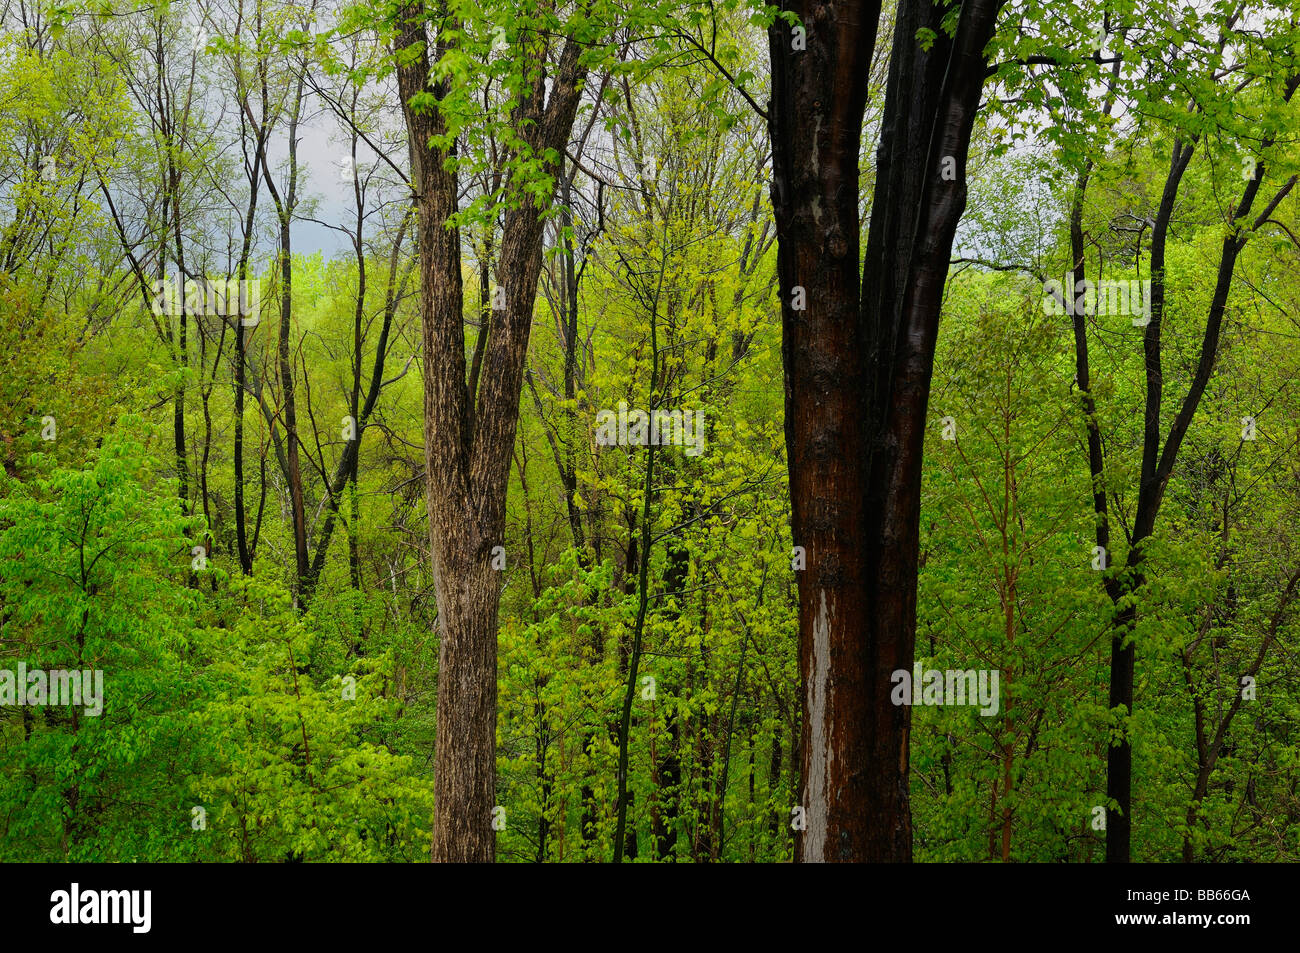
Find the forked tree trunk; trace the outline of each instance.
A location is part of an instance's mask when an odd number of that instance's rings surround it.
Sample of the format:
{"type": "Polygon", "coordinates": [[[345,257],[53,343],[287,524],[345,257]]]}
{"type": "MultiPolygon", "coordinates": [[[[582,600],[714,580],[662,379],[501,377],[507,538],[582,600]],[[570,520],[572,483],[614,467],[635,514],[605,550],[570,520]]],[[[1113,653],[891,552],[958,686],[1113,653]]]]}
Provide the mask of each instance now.
{"type": "Polygon", "coordinates": [[[803,688],[801,797],[806,824],[795,854],[800,861],[909,861],[912,856],[907,764],[910,708],[891,704],[891,672],[911,669],[914,651],[922,446],[939,313],[956,226],[965,205],[965,160],[987,65],[983,55],[1001,5],[997,0],[965,0],[955,38],[941,29],[945,8],[925,0],[901,0],[897,12],[867,249],[861,277],[858,156],[880,5],[876,0],[799,0],[788,5],[804,25],[806,49],[798,49],[792,27],[779,19],[771,31],[772,93],[769,116],[774,156],[772,195],[778,234],[786,395],[786,430],[794,544],[806,550],[806,569],[800,572],[800,666],[803,688]],[[936,37],[929,51],[922,50],[916,34],[925,27],[936,37]]]}
{"type": "MultiPolygon", "coordinates": [[[[442,85],[429,87],[431,62],[446,52],[445,39],[430,49],[424,22],[447,12],[409,1],[398,8],[397,79],[409,137],[413,189],[416,193],[423,351],[426,490],[440,634],[435,771],[435,813],[431,859],[443,862],[491,862],[494,858],[497,615],[502,574],[493,567],[493,547],[504,545],[506,493],[528,340],[541,265],[543,225],[538,208],[521,193],[525,184],[512,179],[506,184],[519,201],[507,209],[497,267],[506,308],[493,316],[476,395],[467,383],[459,230],[446,224],[458,210],[459,188],[455,171],[446,169],[447,153],[431,141],[446,132],[446,123],[435,102],[449,91],[442,85]]],[[[533,69],[528,93],[513,112],[518,134],[534,155],[561,154],[567,145],[585,76],[577,43],[569,39],[551,70],[533,69]]],[[[547,61],[549,39],[533,38],[525,54],[535,65],[547,61]]]]}

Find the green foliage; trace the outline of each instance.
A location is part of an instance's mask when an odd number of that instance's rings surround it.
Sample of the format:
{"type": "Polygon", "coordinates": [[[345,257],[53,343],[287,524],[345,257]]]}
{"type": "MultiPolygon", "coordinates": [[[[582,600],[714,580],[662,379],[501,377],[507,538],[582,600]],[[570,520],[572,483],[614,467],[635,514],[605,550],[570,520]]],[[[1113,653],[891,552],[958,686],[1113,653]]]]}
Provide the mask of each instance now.
{"type": "MultiPolygon", "coordinates": [[[[419,861],[429,853],[441,629],[424,500],[425,439],[424,410],[422,299],[406,147],[392,88],[397,4],[255,3],[208,12],[201,44],[186,4],[56,5],[35,25],[0,16],[0,669],[103,671],[103,707],[0,704],[0,861],[419,861]],[[147,287],[159,275],[236,276],[265,276],[259,323],[221,313],[154,314],[147,287]],[[290,120],[300,87],[294,253],[285,269],[267,179],[288,195],[290,120]],[[308,555],[321,571],[310,587],[297,575],[289,447],[296,440],[308,555]],[[355,178],[329,183],[337,157],[356,158],[355,178]],[[288,383],[297,398],[296,433],[288,433],[288,383]]],[[[1294,861],[1300,853],[1300,679],[1294,650],[1300,630],[1300,393],[1294,128],[1295,4],[1267,2],[1233,26],[1228,6],[1114,1],[1102,9],[1028,1],[1010,6],[989,53],[996,65],[966,165],[969,200],[944,304],[925,444],[916,658],[924,668],[998,671],[999,713],[923,705],[913,710],[910,765],[916,856],[924,861],[1099,861],[1108,746],[1127,732],[1135,748],[1134,859],[1294,861]],[[1079,223],[1090,280],[1150,279],[1151,231],[1176,143],[1194,144],[1165,249],[1160,428],[1167,432],[1197,365],[1225,237],[1245,238],[1216,359],[1136,574],[1126,563],[1142,474],[1147,332],[1123,315],[1088,315],[1092,417],[1106,444],[1102,489],[1114,515],[1107,568],[1092,568],[1096,526],[1073,322],[1043,306],[1043,284],[1071,268],[1069,203],[1087,177],[1079,223]],[[1110,632],[1126,608],[1138,661],[1133,715],[1109,707],[1110,632]],[[1262,171],[1252,215],[1237,214],[1251,167],[1262,171]]],[[[790,860],[800,785],[798,610],[784,437],[785,399],[766,122],[766,28],[795,14],[746,0],[707,5],[456,1],[419,8],[436,48],[435,87],[411,104],[445,118],[444,154],[459,176],[467,367],[494,333],[503,211],[531,203],[546,220],[545,252],[511,468],[498,632],[497,857],[511,861],[608,861],[614,848],[622,702],[630,687],[628,860],[673,862],[790,860]],[[519,111],[549,82],[568,36],[588,70],[570,148],[541,152],[519,111]],[[597,442],[597,416],[620,406],[701,413],[701,451],[597,442]],[[638,678],[628,671],[643,605],[638,678]]],[[[875,172],[864,160],[857,183],[866,202],[875,172]]]]}

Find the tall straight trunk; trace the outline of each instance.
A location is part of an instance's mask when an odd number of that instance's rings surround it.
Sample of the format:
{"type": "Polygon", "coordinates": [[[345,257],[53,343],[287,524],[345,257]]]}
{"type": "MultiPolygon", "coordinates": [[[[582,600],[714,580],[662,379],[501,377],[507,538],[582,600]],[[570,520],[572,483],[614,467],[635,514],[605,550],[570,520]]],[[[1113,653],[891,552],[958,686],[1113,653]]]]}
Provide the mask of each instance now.
{"type": "Polygon", "coordinates": [[[892,705],[890,674],[911,668],[914,651],[922,445],[940,308],[955,230],[966,201],[965,161],[987,65],[983,54],[994,27],[1001,0],[966,0],[953,38],[941,28],[946,8],[923,0],[902,0],[898,5],[866,255],[859,281],[859,149],[880,5],[874,0],[799,0],[788,5],[806,29],[806,50],[795,50],[791,26],[779,19],[771,30],[772,96],[768,115],[774,154],[772,197],[777,227],[786,392],[786,430],[794,544],[806,549],[807,567],[799,576],[803,728],[801,796],[807,824],[796,849],[800,861],[910,861],[911,823],[908,796],[909,707],[892,705]],[[924,27],[936,38],[924,51],[916,34],[924,27]]]}
{"type": "MultiPolygon", "coordinates": [[[[355,245],[358,273],[358,285],[353,328],[353,376],[349,407],[349,412],[354,430],[352,441],[359,446],[353,453],[348,474],[349,502],[348,543],[349,576],[352,588],[357,591],[361,589],[359,542],[359,499],[358,486],[362,371],[361,367],[364,317],[367,281],[366,260],[363,241],[365,217],[364,206],[365,197],[355,163],[358,137],[354,129],[351,137],[354,199],[356,205],[355,234],[355,245]]],[[[376,367],[381,369],[384,356],[382,351],[376,355],[376,367]]]]}
{"type": "MultiPolygon", "coordinates": [[[[178,270],[178,281],[187,276],[183,243],[182,172],[175,154],[184,152],[188,137],[190,108],[193,101],[195,73],[192,60],[189,77],[180,99],[175,101],[165,92],[168,60],[164,50],[164,22],[159,18],[155,23],[155,53],[157,68],[154,105],[156,109],[160,131],[168,147],[164,154],[164,207],[169,218],[174,262],[178,270]]],[[[186,395],[186,381],[189,365],[188,332],[188,307],[183,304],[179,313],[175,355],[180,373],[173,401],[173,440],[178,472],[178,494],[182,512],[190,513],[190,487],[185,417],[186,395]]],[[[160,272],[165,261],[165,255],[159,254],[160,272]]]]}
{"type": "MultiPolygon", "coordinates": [[[[233,452],[234,490],[234,511],[237,553],[242,573],[251,576],[256,540],[251,546],[248,538],[244,478],[244,411],[247,370],[247,336],[260,320],[260,294],[258,294],[259,314],[254,316],[250,324],[242,314],[235,319],[234,415],[233,452]]],[[[246,142],[250,129],[254,137],[253,162],[246,167],[249,189],[248,203],[243,221],[241,250],[235,272],[240,283],[249,281],[249,262],[253,251],[254,229],[259,199],[260,170],[266,147],[267,131],[254,123],[249,125],[249,112],[244,107],[240,112],[240,138],[246,142]]],[[[241,84],[238,93],[240,103],[246,107],[248,92],[241,84]]],[[[265,483],[263,479],[262,490],[264,501],[265,483]]],[[[242,62],[237,56],[236,66],[242,62]]]]}
{"type": "MultiPolygon", "coordinates": [[[[771,34],[772,98],[769,108],[774,170],[771,190],[778,235],[777,267],[782,296],[785,421],[794,544],[807,550],[807,568],[799,574],[800,676],[804,689],[800,804],[806,812],[807,827],[796,839],[798,861],[880,856],[867,846],[873,824],[867,813],[866,773],[849,767],[867,762],[871,666],[864,648],[870,607],[866,600],[866,434],[862,403],[866,387],[859,295],[858,151],[879,3],[811,3],[791,4],[808,33],[807,51],[793,51],[793,32],[780,19],[771,34]]],[[[899,816],[899,805],[875,802],[871,810],[899,816]]],[[[902,854],[910,850],[910,830],[904,830],[902,854]]],[[[897,822],[876,814],[892,828],[897,822]]]]}
{"type": "MultiPolygon", "coordinates": [[[[175,358],[180,372],[173,399],[173,442],[178,474],[178,494],[182,513],[189,513],[189,475],[185,417],[186,395],[186,378],[189,366],[188,325],[189,311],[188,296],[183,296],[182,304],[177,317],[178,324],[175,339],[175,358]]],[[[174,236],[174,247],[173,256],[178,272],[178,281],[186,273],[181,236],[180,173],[169,159],[167,169],[167,188],[171,195],[170,211],[174,236]]]]}
{"type": "Polygon", "coordinates": [[[236,321],[235,373],[234,386],[234,425],[233,444],[235,528],[238,556],[241,570],[244,575],[252,575],[252,552],[248,539],[246,524],[246,509],[244,489],[244,410],[246,363],[246,349],[245,328],[242,321],[236,321]]]}
{"type": "Polygon", "coordinates": [[[176,389],[173,404],[173,434],[178,473],[178,491],[182,513],[189,513],[189,482],[185,419],[186,388],[183,375],[188,371],[187,309],[182,308],[178,317],[179,329],[177,341],[178,353],[178,361],[182,374],[176,389]]]}
{"type": "MultiPolygon", "coordinates": [[[[283,424],[286,432],[285,449],[282,466],[290,490],[291,517],[295,555],[295,603],[299,604],[307,586],[309,570],[305,510],[300,459],[300,442],[297,421],[296,383],[293,371],[290,343],[293,309],[292,224],[298,200],[298,133],[304,97],[305,70],[298,72],[288,123],[288,180],[283,197],[272,176],[265,148],[258,153],[263,178],[275,209],[279,228],[278,256],[280,275],[279,326],[277,344],[278,373],[280,380],[283,404],[283,424]]],[[[253,121],[251,111],[245,101],[243,110],[258,131],[259,141],[266,135],[271,98],[268,82],[263,71],[260,84],[262,124],[253,121]]]]}
{"type": "MultiPolygon", "coordinates": [[[[643,491],[640,558],[637,580],[638,605],[627,668],[627,679],[618,730],[619,755],[616,781],[617,787],[616,821],[613,862],[620,863],[624,854],[627,812],[630,798],[628,779],[629,746],[633,704],[636,691],[645,621],[648,609],[648,574],[652,536],[651,510],[653,499],[653,483],[656,446],[650,442],[646,449],[646,468],[643,491]]],[[[652,394],[649,413],[653,415],[656,403],[653,391],[658,359],[656,346],[652,344],[653,360],[656,369],[652,373],[652,394]]],[[[654,327],[651,331],[653,341],[654,327]]]]}
{"type": "MultiPolygon", "coordinates": [[[[781,786],[781,767],[782,761],[781,732],[779,727],[772,731],[770,755],[767,774],[769,803],[775,797],[781,786]]],[[[780,851],[780,842],[781,830],[786,816],[781,810],[774,810],[770,815],[768,832],[770,836],[771,848],[776,851],[780,851]]]]}
{"type": "Polygon", "coordinates": [[[296,409],[296,384],[293,371],[290,347],[290,335],[292,320],[292,245],[290,221],[287,212],[282,219],[280,234],[280,265],[281,291],[278,345],[278,367],[284,404],[284,424],[286,432],[286,478],[289,484],[296,571],[296,592],[302,593],[309,571],[305,512],[296,409]]]}
{"type": "MultiPolygon", "coordinates": [[[[189,368],[188,324],[189,309],[186,301],[180,309],[178,317],[177,351],[176,355],[180,373],[173,403],[173,436],[178,472],[178,491],[182,513],[190,513],[189,492],[189,474],[185,417],[186,397],[186,379],[189,368]]],[[[181,276],[186,272],[181,237],[181,213],[179,191],[179,174],[169,160],[169,187],[172,193],[172,209],[175,238],[175,261],[181,276]]]]}
{"type": "MultiPolygon", "coordinates": [[[[1087,337],[1087,315],[1083,309],[1070,307],[1075,348],[1075,379],[1086,424],[1089,471],[1095,520],[1095,541],[1104,554],[1111,553],[1110,523],[1105,482],[1105,456],[1092,383],[1087,337]]],[[[1131,752],[1126,738],[1120,745],[1108,747],[1107,796],[1120,804],[1119,810],[1107,805],[1107,859],[1127,858],[1130,826],[1131,752]]],[[[1084,204],[1094,162],[1088,159],[1076,180],[1069,222],[1072,287],[1063,289],[1071,302],[1075,301],[1077,288],[1086,287],[1086,243],[1082,225],[1084,204]]],[[[1123,685],[1131,685],[1134,660],[1132,646],[1124,647],[1122,635],[1133,622],[1131,605],[1112,620],[1120,637],[1112,638],[1109,704],[1131,706],[1131,691],[1126,699],[1123,685]]],[[[1172,169],[1165,186],[1153,236],[1152,265],[1163,269],[1163,246],[1177,186],[1193,150],[1184,150],[1176,143],[1172,169]]],[[[1118,579],[1108,572],[1101,582],[1113,605],[1118,605],[1124,592],[1118,579]]],[[[1102,113],[1109,117],[1115,104],[1114,84],[1122,64],[1118,58],[1111,71],[1111,86],[1102,113]]],[[[1163,309],[1163,279],[1153,287],[1152,312],[1163,309]]]]}

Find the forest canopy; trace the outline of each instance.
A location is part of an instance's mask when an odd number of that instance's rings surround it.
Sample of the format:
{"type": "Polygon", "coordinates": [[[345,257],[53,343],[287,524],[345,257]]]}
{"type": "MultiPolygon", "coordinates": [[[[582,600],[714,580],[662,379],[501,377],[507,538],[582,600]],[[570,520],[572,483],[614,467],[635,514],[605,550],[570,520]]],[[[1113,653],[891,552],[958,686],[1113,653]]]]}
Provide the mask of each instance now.
{"type": "Polygon", "coordinates": [[[1300,122],[1300,2],[929,0],[670,3],[665,0],[98,0],[15,2],[0,15],[0,861],[836,861],[1300,861],[1300,122]]]}

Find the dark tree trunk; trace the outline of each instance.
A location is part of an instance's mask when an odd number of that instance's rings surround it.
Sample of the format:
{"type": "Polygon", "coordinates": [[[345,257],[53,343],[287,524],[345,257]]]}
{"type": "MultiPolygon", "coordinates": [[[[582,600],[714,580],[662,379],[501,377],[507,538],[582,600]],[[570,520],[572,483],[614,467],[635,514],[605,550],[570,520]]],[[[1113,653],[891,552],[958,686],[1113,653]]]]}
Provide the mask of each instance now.
{"type": "MultiPolygon", "coordinates": [[[[1162,409],[1164,390],[1162,335],[1165,289],[1165,246],[1180,187],[1196,145],[1176,140],[1152,231],[1150,318],[1143,335],[1145,382],[1141,476],[1128,551],[1121,571],[1103,576],[1103,585],[1112,602],[1109,707],[1123,718],[1119,740],[1107,748],[1106,860],[1116,864],[1131,860],[1132,804],[1132,748],[1128,721],[1134,709],[1135,649],[1130,637],[1137,618],[1137,596],[1144,587],[1143,546],[1155,532],[1164,493],[1183,442],[1210,379],[1217,357],[1221,328],[1238,258],[1250,233],[1235,229],[1222,240],[1216,279],[1194,373],[1187,392],[1166,434],[1162,409]]],[[[1076,378],[1087,419],[1089,465],[1097,524],[1096,539],[1109,558],[1110,533],[1104,483],[1105,461],[1090,377],[1085,317],[1075,313],[1076,378]]],[[[1087,163],[1077,180],[1070,221],[1071,263],[1074,282],[1083,282],[1085,265],[1082,213],[1091,167],[1087,163]]],[[[1233,226],[1246,226],[1263,178],[1263,166],[1258,166],[1232,213],[1233,226]]],[[[1253,223],[1258,228],[1293,188],[1298,178],[1293,175],[1277,192],[1253,223]]],[[[1289,102],[1300,83],[1300,74],[1287,80],[1282,102],[1289,102]]],[[[1066,298],[1075,298],[1076,288],[1065,288],[1066,298]]]]}
{"type": "MultiPolygon", "coordinates": [[[[297,203],[298,161],[297,157],[298,133],[306,79],[301,74],[297,80],[288,126],[288,181],[283,197],[274,182],[264,148],[259,151],[262,175],[275,208],[279,227],[278,257],[280,272],[279,322],[277,344],[278,373],[282,390],[283,423],[286,434],[285,452],[281,464],[290,492],[291,518],[295,552],[295,598],[302,597],[309,571],[305,513],[296,410],[296,383],[293,371],[290,344],[293,308],[292,265],[292,223],[297,203]]],[[[268,114],[270,95],[265,76],[261,80],[262,114],[264,120],[268,114]]],[[[259,137],[265,134],[265,126],[260,126],[259,137]]],[[[250,114],[246,103],[245,112],[250,114]]]]}
{"type": "Polygon", "coordinates": [[[997,0],[966,0],[953,39],[941,29],[946,8],[921,0],[904,0],[898,5],[865,263],[859,279],[859,147],[880,6],[871,0],[803,0],[789,5],[806,29],[806,50],[794,50],[791,27],[779,19],[770,34],[773,82],[769,118],[774,154],[772,196],[777,226],[786,385],[786,429],[794,543],[806,549],[807,567],[800,575],[800,663],[803,691],[801,803],[808,827],[798,839],[799,861],[909,861],[912,856],[907,764],[910,708],[891,704],[891,672],[911,668],[914,648],[922,444],[939,315],[955,230],[966,201],[965,160],[987,65],[983,55],[1001,5],[997,0]],[[926,52],[915,37],[922,27],[937,37],[926,52]]]}
{"type": "Polygon", "coordinates": [[[189,361],[187,335],[187,309],[182,307],[179,317],[179,331],[177,340],[179,365],[181,369],[181,380],[176,389],[173,405],[173,436],[178,472],[178,491],[182,513],[189,514],[189,481],[186,438],[185,415],[186,389],[184,377],[188,370],[189,361]]]}
{"type": "Polygon", "coordinates": [[[278,344],[278,366],[284,406],[284,424],[286,432],[286,479],[289,485],[295,556],[295,591],[300,597],[305,588],[309,571],[305,509],[301,471],[296,406],[296,388],[290,349],[290,334],[292,319],[292,273],[290,221],[286,212],[282,220],[280,234],[281,293],[278,344]]]}
{"type": "Polygon", "coordinates": [[[246,365],[246,349],[245,328],[242,322],[237,320],[235,358],[233,459],[234,471],[234,501],[236,537],[239,562],[243,575],[252,575],[252,553],[247,536],[244,485],[244,408],[246,365]]]}

